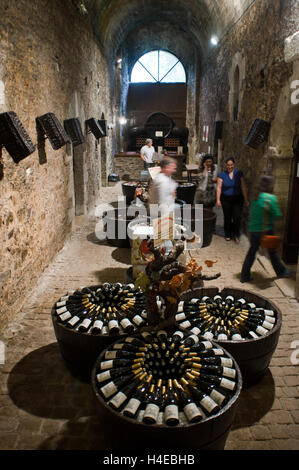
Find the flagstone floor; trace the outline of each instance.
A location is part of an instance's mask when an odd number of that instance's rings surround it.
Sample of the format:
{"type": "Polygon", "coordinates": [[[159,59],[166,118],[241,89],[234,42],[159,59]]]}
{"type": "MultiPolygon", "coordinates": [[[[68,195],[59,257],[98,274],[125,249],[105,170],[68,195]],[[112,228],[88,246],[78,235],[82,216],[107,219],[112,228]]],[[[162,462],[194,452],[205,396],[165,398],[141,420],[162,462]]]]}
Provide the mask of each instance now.
{"type": "MultiPolygon", "coordinates": [[[[5,345],[5,362],[0,367],[0,449],[31,450],[78,450],[108,450],[114,448],[96,411],[91,386],[72,376],[61,358],[51,320],[51,308],[58,298],[69,290],[106,281],[125,281],[127,269],[131,266],[130,249],[113,247],[106,242],[100,242],[95,235],[96,217],[76,217],[71,238],[40,278],[39,283],[27,299],[22,310],[15,318],[1,338],[5,345]]],[[[221,277],[216,281],[207,282],[205,286],[231,287],[249,290],[272,300],[282,312],[283,319],[279,342],[267,373],[257,384],[242,391],[239,405],[232,428],[226,443],[226,450],[299,450],[299,363],[294,347],[299,347],[299,305],[294,296],[294,280],[276,280],[267,258],[262,256],[257,259],[253,268],[254,282],[241,285],[239,279],[241,266],[248,247],[247,238],[242,236],[240,245],[225,241],[221,234],[221,211],[217,209],[217,229],[210,246],[190,252],[203,266],[206,273],[221,272],[221,277]],[[203,262],[208,259],[216,262],[212,268],[207,268],[203,262]]],[[[103,190],[103,202],[113,202],[121,192],[120,184],[103,190]]]]}

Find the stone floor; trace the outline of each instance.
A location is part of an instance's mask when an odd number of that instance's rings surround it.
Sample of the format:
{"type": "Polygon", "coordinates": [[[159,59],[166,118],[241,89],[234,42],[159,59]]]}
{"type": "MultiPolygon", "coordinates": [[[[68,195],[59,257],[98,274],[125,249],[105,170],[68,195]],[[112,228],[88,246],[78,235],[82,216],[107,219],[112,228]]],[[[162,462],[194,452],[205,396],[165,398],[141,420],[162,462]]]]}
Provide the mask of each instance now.
{"type": "MultiPolygon", "coordinates": [[[[51,308],[57,299],[69,290],[106,281],[124,281],[130,262],[130,249],[112,247],[105,242],[99,242],[95,235],[96,217],[76,217],[72,236],[54,261],[42,275],[38,284],[25,303],[23,308],[1,338],[5,346],[5,362],[0,367],[0,449],[29,450],[77,450],[109,450],[113,447],[96,412],[90,385],[73,377],[65,366],[58,348],[50,316],[51,308]]],[[[226,450],[299,450],[299,410],[298,403],[299,391],[298,356],[293,348],[296,340],[299,348],[299,305],[294,296],[294,280],[276,280],[267,258],[260,255],[253,268],[254,281],[242,287],[260,294],[276,303],[283,313],[283,322],[278,346],[272,359],[270,369],[259,383],[242,391],[238,410],[226,444],[226,450]]],[[[210,259],[218,262],[208,272],[221,271],[221,276],[217,281],[218,287],[241,287],[239,279],[241,265],[248,246],[247,238],[242,236],[240,245],[226,241],[218,234],[221,228],[221,214],[218,210],[217,229],[210,246],[193,252],[200,262],[210,259]]],[[[120,184],[106,189],[103,193],[103,202],[115,201],[120,191],[120,184]]]]}

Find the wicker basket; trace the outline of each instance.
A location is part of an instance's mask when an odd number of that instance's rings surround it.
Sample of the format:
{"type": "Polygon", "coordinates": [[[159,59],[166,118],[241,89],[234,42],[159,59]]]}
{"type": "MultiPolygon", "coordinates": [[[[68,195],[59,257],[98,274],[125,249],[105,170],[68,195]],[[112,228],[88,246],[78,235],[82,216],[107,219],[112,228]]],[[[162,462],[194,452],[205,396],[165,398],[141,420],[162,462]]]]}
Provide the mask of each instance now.
{"type": "Polygon", "coordinates": [[[24,127],[15,112],[9,111],[11,112],[0,113],[0,144],[4,145],[7,151],[16,163],[17,163],[31,154],[35,151],[35,146],[32,142],[24,127]]]}
{"type": "Polygon", "coordinates": [[[270,123],[260,119],[256,119],[253,124],[246,141],[247,142],[244,143],[252,148],[257,149],[259,145],[267,140],[269,134],[270,128],[270,123]]]}
{"type": "Polygon", "coordinates": [[[97,139],[98,139],[105,136],[105,134],[102,128],[99,123],[99,121],[94,118],[91,118],[85,121],[86,125],[95,137],[97,139]]]}
{"type": "Polygon", "coordinates": [[[70,138],[57,118],[54,113],[48,113],[36,118],[36,119],[44,133],[48,138],[50,142],[53,149],[57,150],[65,145],[70,142],[70,138]]]}
{"type": "Polygon", "coordinates": [[[85,139],[82,130],[80,122],[78,118],[74,118],[70,119],[64,120],[64,127],[72,142],[73,146],[77,146],[85,142],[85,139]]]}

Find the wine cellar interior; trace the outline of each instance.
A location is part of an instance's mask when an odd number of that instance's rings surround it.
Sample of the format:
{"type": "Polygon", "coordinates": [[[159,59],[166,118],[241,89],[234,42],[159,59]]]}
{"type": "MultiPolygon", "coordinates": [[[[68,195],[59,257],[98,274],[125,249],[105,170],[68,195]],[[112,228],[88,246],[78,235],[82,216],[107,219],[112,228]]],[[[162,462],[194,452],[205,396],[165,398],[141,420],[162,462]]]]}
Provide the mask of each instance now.
{"type": "MultiPolygon", "coordinates": [[[[129,450],[131,435],[136,449],[143,441],[180,448],[240,450],[299,450],[299,210],[299,3],[295,0],[35,0],[0,0],[0,439],[0,450],[129,450]],[[179,276],[190,272],[198,284],[186,283],[178,296],[174,328],[165,336],[164,326],[152,336],[143,332],[156,315],[174,312],[161,296],[155,297],[156,313],[151,306],[147,286],[137,285],[134,264],[139,254],[151,286],[166,273],[164,253],[127,239],[130,232],[135,230],[135,217],[118,212],[120,198],[125,208],[133,207],[137,189],[141,202],[147,190],[147,178],[139,151],[150,137],[158,160],[165,151],[176,160],[177,204],[193,204],[197,179],[191,168],[199,164],[199,155],[212,154],[220,173],[228,157],[235,158],[235,167],[243,172],[250,201],[260,174],[273,176],[274,190],[282,215],[275,225],[275,234],[280,236],[279,256],[293,274],[289,279],[276,277],[266,251],[260,249],[252,269],[253,282],[240,284],[241,267],[249,247],[249,207],[243,207],[240,243],[224,240],[222,208],[217,206],[203,215],[202,248],[189,243],[179,276]],[[120,240],[120,230],[101,238],[103,216],[125,227],[125,238],[120,240]],[[151,256],[162,264],[156,271],[151,256]],[[76,330],[83,311],[87,318],[76,330]]],[[[184,249],[179,244],[172,254],[176,262],[184,249]]],[[[172,290],[172,277],[161,278],[172,290]]]]}

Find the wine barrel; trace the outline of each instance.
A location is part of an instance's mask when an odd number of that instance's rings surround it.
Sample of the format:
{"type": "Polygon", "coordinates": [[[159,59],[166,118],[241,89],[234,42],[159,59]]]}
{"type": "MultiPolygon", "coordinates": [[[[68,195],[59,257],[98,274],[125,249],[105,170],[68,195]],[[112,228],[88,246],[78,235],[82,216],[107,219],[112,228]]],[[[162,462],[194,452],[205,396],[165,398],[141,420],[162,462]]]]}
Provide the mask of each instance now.
{"type": "Polygon", "coordinates": [[[147,183],[141,182],[142,183],[131,181],[126,182],[122,183],[122,188],[123,196],[124,194],[126,200],[126,204],[129,205],[134,201],[135,192],[138,185],[139,184],[140,184],[145,187],[147,187],[147,183]]]}
{"type": "Polygon", "coordinates": [[[200,298],[204,296],[214,296],[218,294],[224,297],[231,295],[236,299],[243,297],[246,301],[255,303],[258,307],[273,310],[276,315],[276,325],[264,336],[258,338],[239,341],[228,340],[224,341],[217,340],[218,344],[232,355],[237,362],[240,368],[242,374],[244,387],[250,386],[258,382],[264,375],[267,371],[278,343],[282,322],[282,314],[278,307],[271,301],[262,296],[256,294],[252,292],[241,289],[231,288],[224,288],[220,293],[217,287],[211,288],[197,288],[192,291],[188,291],[182,294],[182,299],[187,300],[194,298],[200,298]]]}
{"type": "Polygon", "coordinates": [[[178,185],[176,193],[178,199],[183,200],[188,204],[193,204],[196,190],[196,184],[182,181],[178,181],[178,185]]]}
{"type": "Polygon", "coordinates": [[[136,217],[128,215],[126,209],[118,211],[118,209],[114,209],[103,213],[104,225],[104,230],[106,233],[107,240],[111,245],[116,246],[122,248],[130,248],[130,241],[128,237],[128,224],[136,217]]]}
{"type": "Polygon", "coordinates": [[[189,227],[190,227],[191,231],[200,235],[200,231],[202,231],[202,248],[210,245],[212,241],[213,235],[215,231],[216,221],[216,214],[210,209],[205,209],[196,211],[195,206],[192,206],[190,211],[183,212],[183,207],[180,213],[181,221],[189,227]]]}
{"type": "Polygon", "coordinates": [[[73,376],[74,376],[85,382],[90,382],[92,369],[100,352],[116,340],[116,336],[102,335],[93,335],[73,330],[68,328],[59,322],[55,314],[55,305],[51,312],[52,321],[55,334],[61,355],[67,367],[73,376]]]}
{"type": "MultiPolygon", "coordinates": [[[[103,359],[105,352],[103,350],[95,363],[92,373],[91,383],[97,411],[98,412],[105,427],[105,430],[111,438],[111,444],[113,449],[143,449],[141,450],[172,449],[223,450],[233,422],[239,401],[239,397],[242,389],[242,378],[238,364],[234,361],[234,367],[236,368],[238,380],[235,393],[231,400],[216,414],[197,423],[191,424],[187,424],[174,427],[168,426],[164,424],[154,425],[149,425],[142,422],[138,422],[114,410],[106,403],[97,390],[96,373],[99,364],[103,359]]],[[[217,343],[212,342],[216,348],[217,343]]],[[[226,351],[228,357],[232,358],[226,351]]]]}

